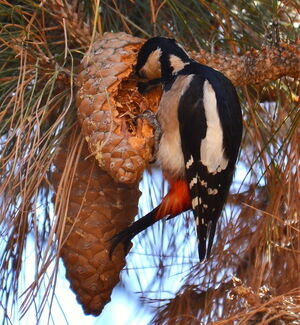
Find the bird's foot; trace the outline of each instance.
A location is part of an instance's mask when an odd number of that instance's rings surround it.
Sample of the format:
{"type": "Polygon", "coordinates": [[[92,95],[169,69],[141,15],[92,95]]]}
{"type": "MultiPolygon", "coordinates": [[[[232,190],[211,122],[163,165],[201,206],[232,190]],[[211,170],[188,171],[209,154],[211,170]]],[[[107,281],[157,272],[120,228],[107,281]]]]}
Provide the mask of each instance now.
{"type": "Polygon", "coordinates": [[[155,140],[154,146],[154,150],[153,157],[149,162],[149,163],[153,163],[156,161],[158,149],[159,147],[160,138],[161,140],[162,130],[160,124],[157,119],[156,114],[149,110],[147,110],[142,113],[136,116],[138,117],[135,118],[140,118],[144,119],[153,127],[154,131],[154,142],[155,140]]]}

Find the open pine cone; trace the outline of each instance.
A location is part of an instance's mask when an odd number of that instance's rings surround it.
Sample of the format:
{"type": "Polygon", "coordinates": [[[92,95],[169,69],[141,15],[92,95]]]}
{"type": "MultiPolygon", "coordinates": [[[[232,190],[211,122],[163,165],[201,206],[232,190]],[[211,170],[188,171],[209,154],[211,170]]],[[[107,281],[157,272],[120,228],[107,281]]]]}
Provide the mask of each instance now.
{"type": "Polygon", "coordinates": [[[89,147],[90,153],[94,155],[100,167],[111,175],[115,181],[130,184],[136,183],[139,179],[148,162],[152,158],[153,142],[153,130],[147,122],[135,117],[146,110],[156,111],[159,103],[161,92],[158,88],[145,97],[139,94],[133,72],[133,67],[136,61],[136,55],[144,40],[124,33],[105,33],[102,39],[94,43],[90,52],[85,55],[77,81],[78,91],[76,97],[76,105],[78,109],[78,115],[82,130],[89,147]]]}

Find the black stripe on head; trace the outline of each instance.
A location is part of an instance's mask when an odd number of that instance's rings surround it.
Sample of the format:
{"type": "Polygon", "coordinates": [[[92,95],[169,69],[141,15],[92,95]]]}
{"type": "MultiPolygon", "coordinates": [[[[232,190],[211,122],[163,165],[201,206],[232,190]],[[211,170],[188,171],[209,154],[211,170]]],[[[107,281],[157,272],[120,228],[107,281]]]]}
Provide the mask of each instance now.
{"type": "Polygon", "coordinates": [[[173,39],[162,37],[154,37],[147,40],[140,50],[138,54],[137,62],[135,68],[135,72],[139,77],[144,77],[142,71],[148,60],[150,55],[158,50],[162,51],[159,57],[162,71],[162,75],[165,79],[172,75],[173,68],[170,65],[170,56],[172,55],[179,58],[183,62],[188,62],[191,60],[186,51],[173,39]]]}

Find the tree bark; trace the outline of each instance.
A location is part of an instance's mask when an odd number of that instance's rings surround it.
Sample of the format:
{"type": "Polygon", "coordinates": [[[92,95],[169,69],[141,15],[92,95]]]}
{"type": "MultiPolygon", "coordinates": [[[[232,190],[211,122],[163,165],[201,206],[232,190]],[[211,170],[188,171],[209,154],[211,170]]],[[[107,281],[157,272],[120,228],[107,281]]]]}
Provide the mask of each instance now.
{"type": "Polygon", "coordinates": [[[269,47],[265,47],[259,50],[252,49],[240,56],[216,54],[212,54],[203,50],[198,53],[193,53],[194,59],[203,64],[210,66],[223,73],[237,86],[243,86],[253,84],[265,84],[285,76],[296,78],[300,78],[300,44],[290,44],[282,43],[277,46],[269,47]]]}

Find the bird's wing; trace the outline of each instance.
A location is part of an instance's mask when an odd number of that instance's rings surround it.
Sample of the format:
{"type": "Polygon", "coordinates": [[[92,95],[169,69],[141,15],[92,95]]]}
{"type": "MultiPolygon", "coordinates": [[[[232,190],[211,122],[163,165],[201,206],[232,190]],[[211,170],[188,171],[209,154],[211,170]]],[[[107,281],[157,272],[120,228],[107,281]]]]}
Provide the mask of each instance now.
{"type": "Polygon", "coordinates": [[[178,116],[180,128],[181,142],[185,162],[186,178],[189,188],[192,208],[195,218],[197,230],[199,257],[201,262],[207,256],[209,256],[216,228],[216,224],[221,212],[228,193],[232,178],[234,162],[230,161],[226,156],[223,144],[224,131],[219,119],[218,111],[215,92],[211,85],[205,77],[199,74],[195,74],[191,81],[189,86],[182,96],[178,108],[178,116]],[[208,247],[207,244],[207,237],[209,233],[208,247]]]}

